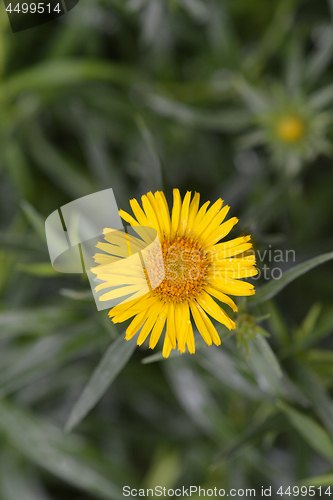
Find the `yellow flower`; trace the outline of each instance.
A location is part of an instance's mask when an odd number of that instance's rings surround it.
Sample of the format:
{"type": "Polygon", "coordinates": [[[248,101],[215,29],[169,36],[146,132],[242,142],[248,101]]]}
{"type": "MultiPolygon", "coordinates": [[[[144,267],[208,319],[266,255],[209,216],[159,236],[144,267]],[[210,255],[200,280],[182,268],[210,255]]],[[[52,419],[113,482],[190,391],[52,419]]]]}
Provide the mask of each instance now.
{"type": "Polygon", "coordinates": [[[191,317],[204,340],[208,345],[221,343],[218,333],[208,315],[224,325],[230,330],[235,328],[235,323],[214,299],[229,306],[233,311],[237,311],[236,303],[227,295],[242,296],[254,294],[254,286],[240,279],[256,275],[254,254],[248,251],[252,246],[249,235],[221,243],[218,242],[227,235],[238,221],[236,217],[224,221],[229,210],[228,205],[222,208],[223,200],[219,199],[209,208],[210,201],[199,208],[200,195],[196,192],[191,201],[191,192],[187,192],[182,202],[179,190],[175,188],[171,217],[164,193],[160,191],[142,196],[142,209],[136,199],[130,201],[135,218],[121,210],[120,215],[141,238],[108,229],[104,230],[105,238],[108,243],[98,243],[97,247],[107,254],[96,254],[93,259],[100,265],[91,269],[103,283],[96,287],[96,291],[107,288],[119,286],[101,296],[99,300],[122,298],[121,302],[109,311],[109,315],[114,323],[122,322],[134,316],[126,332],[126,340],[130,339],[141,329],[137,342],[140,346],[150,334],[149,348],[154,349],[165,327],[163,356],[168,357],[171,350],[177,347],[182,352],[195,352],[195,343],[191,317]],[[149,229],[157,231],[159,246],[154,245],[149,229]],[[146,246],[151,243],[150,248],[142,258],[146,246]]]}
{"type": "Polygon", "coordinates": [[[298,141],[304,137],[305,131],[305,127],[304,123],[300,118],[296,116],[291,115],[289,116],[285,116],[280,119],[277,124],[276,131],[277,136],[282,140],[288,143],[293,143],[298,141]]]}

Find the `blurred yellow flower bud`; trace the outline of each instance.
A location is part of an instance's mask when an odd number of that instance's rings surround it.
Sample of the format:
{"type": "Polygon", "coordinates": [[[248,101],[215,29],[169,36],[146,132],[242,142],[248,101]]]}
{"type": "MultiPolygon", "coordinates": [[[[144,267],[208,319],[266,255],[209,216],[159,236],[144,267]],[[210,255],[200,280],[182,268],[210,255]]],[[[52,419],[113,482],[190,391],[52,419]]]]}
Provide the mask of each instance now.
{"type": "Polygon", "coordinates": [[[299,140],[304,136],[305,130],[305,125],[303,121],[299,117],[295,116],[286,116],[281,118],[277,124],[276,131],[278,137],[282,140],[289,143],[297,142],[299,140]]]}

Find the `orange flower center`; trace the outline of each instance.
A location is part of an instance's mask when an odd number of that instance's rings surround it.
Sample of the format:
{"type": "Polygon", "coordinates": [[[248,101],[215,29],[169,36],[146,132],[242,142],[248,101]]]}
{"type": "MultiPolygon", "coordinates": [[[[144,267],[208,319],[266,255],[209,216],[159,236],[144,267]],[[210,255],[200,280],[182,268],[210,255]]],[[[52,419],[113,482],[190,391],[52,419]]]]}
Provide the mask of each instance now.
{"type": "Polygon", "coordinates": [[[182,237],[177,237],[171,240],[166,239],[161,243],[163,258],[163,265],[161,261],[159,266],[164,266],[165,275],[161,284],[154,289],[154,293],[160,298],[167,302],[183,302],[191,299],[198,295],[206,281],[206,277],[208,268],[208,263],[199,243],[193,240],[182,237]]]}

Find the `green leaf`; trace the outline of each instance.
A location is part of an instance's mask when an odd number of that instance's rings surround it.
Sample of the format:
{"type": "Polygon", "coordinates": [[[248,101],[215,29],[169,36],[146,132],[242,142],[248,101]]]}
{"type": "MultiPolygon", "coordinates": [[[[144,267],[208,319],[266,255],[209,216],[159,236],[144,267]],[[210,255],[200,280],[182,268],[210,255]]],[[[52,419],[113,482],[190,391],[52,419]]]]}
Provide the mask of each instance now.
{"type": "Polygon", "coordinates": [[[262,89],[258,89],[253,86],[249,84],[247,80],[241,76],[238,76],[233,82],[236,90],[240,95],[244,101],[250,111],[255,115],[265,112],[270,106],[269,98],[268,95],[264,93],[262,89]]]}
{"type": "Polygon", "coordinates": [[[240,369],[240,363],[235,360],[224,350],[213,347],[209,347],[201,350],[197,355],[197,361],[210,373],[226,387],[230,388],[232,392],[238,392],[253,400],[260,400],[265,398],[265,393],[258,388],[254,380],[244,375],[240,369]]]}
{"type": "Polygon", "coordinates": [[[75,437],[66,435],[59,429],[43,419],[32,416],[6,401],[0,400],[0,431],[14,447],[25,456],[54,475],[80,489],[84,490],[105,500],[119,500],[123,498],[120,488],[92,468],[80,458],[76,456],[79,450],[83,448],[83,442],[75,437]]]}
{"type": "Polygon", "coordinates": [[[28,136],[31,154],[41,170],[57,185],[71,196],[79,197],[90,194],[95,191],[95,186],[87,177],[78,166],[73,166],[73,162],[69,159],[47,139],[37,121],[30,124],[28,136]]]}
{"type": "Polygon", "coordinates": [[[295,339],[292,344],[283,348],[279,351],[279,358],[281,359],[302,351],[306,351],[310,346],[318,342],[322,339],[330,334],[332,330],[333,326],[333,310],[329,310],[321,315],[319,319],[318,324],[311,332],[312,333],[308,335],[299,339],[295,339]]]}
{"type": "Polygon", "coordinates": [[[282,410],[292,425],[303,437],[313,449],[331,461],[333,461],[333,443],[326,431],[315,421],[310,417],[303,414],[284,403],[278,402],[277,406],[282,410]]]}
{"type": "Polygon", "coordinates": [[[260,350],[268,363],[272,368],[275,372],[278,377],[282,377],[282,371],[279,362],[269,344],[263,335],[267,334],[267,332],[261,328],[262,327],[257,326],[257,330],[259,334],[254,341],[257,343],[260,350]]]}
{"type": "Polygon", "coordinates": [[[146,146],[147,152],[150,158],[149,162],[145,164],[144,172],[151,185],[157,190],[162,188],[162,167],[161,162],[157,148],[154,139],[143,118],[140,114],[136,118],[136,122],[141,134],[142,139],[146,146]]]}
{"type": "Polygon", "coordinates": [[[332,30],[330,25],[323,29],[321,35],[320,33],[321,40],[325,39],[325,43],[321,42],[316,44],[317,49],[310,54],[304,76],[308,83],[312,84],[316,82],[322,74],[327,68],[331,62],[333,57],[333,35],[332,30]]]}
{"type": "Polygon", "coordinates": [[[276,280],[272,280],[268,283],[260,288],[256,293],[256,294],[248,299],[248,302],[251,307],[270,299],[276,295],[285,287],[300,276],[304,274],[317,266],[326,262],[333,259],[333,252],[330,252],[310,259],[305,262],[294,267],[288,271],[284,273],[280,279],[276,280]]]}
{"type": "Polygon", "coordinates": [[[93,300],[93,296],[91,290],[92,289],[84,290],[80,291],[66,288],[63,288],[59,291],[60,295],[61,295],[67,298],[69,298],[73,300],[86,301],[91,301],[93,300]]]}
{"type": "Polygon", "coordinates": [[[147,99],[149,107],[159,115],[172,118],[185,125],[203,129],[213,130],[225,132],[235,132],[246,129],[252,122],[252,117],[250,113],[242,109],[226,110],[213,113],[205,110],[197,109],[179,102],[175,102],[158,95],[152,95],[147,99]]]}
{"type": "Polygon", "coordinates": [[[33,175],[27,158],[19,141],[12,137],[10,142],[7,143],[3,152],[4,164],[21,198],[32,198],[34,192],[33,179],[33,175]]]}
{"type": "Polygon", "coordinates": [[[215,401],[208,386],[192,364],[188,362],[185,356],[181,358],[177,357],[168,360],[168,362],[162,365],[170,384],[172,390],[179,403],[192,420],[204,433],[215,437],[219,436],[224,441],[229,438],[233,433],[233,426],[226,415],[220,413],[215,401]]]}
{"type": "Polygon", "coordinates": [[[16,500],[20,499],[29,500],[51,500],[49,496],[43,488],[41,483],[30,469],[29,473],[23,465],[21,460],[20,463],[16,454],[7,446],[0,456],[0,498],[7,500],[16,500]]]}
{"type": "Polygon", "coordinates": [[[289,44],[289,50],[287,51],[285,63],[286,83],[286,88],[291,97],[295,95],[300,91],[303,69],[303,45],[298,32],[294,30],[294,34],[290,33],[292,37],[289,44]]]}
{"type": "Polygon", "coordinates": [[[213,464],[213,468],[215,469],[219,467],[225,459],[231,458],[233,455],[241,453],[248,444],[253,441],[262,439],[265,435],[267,433],[282,429],[286,426],[286,419],[281,414],[277,414],[276,411],[271,412],[258,422],[259,421],[252,421],[241,435],[241,436],[234,440],[218,453],[213,464]]]}
{"type": "MultiPolygon", "coordinates": [[[[152,354],[141,360],[141,363],[145,365],[149,363],[155,363],[158,361],[166,361],[167,359],[174,358],[178,358],[178,356],[182,356],[185,354],[179,351],[173,350],[172,350],[167,358],[166,359],[163,355],[163,351],[159,351],[154,354],[152,354]]],[[[207,347],[207,344],[201,339],[196,339],[195,342],[195,348],[196,352],[202,347],[207,347]]]]}
{"type": "Polygon", "coordinates": [[[277,6],[272,20],[269,24],[262,37],[255,46],[255,49],[250,52],[250,55],[245,58],[245,65],[251,75],[258,74],[263,67],[270,56],[278,51],[287,35],[292,31],[293,21],[295,13],[293,7],[293,3],[288,0],[282,0],[276,4],[277,6]]]}
{"type": "Polygon", "coordinates": [[[333,472],[328,474],[327,474],[310,478],[307,478],[299,482],[300,485],[311,486],[316,486],[314,487],[320,486],[325,487],[332,486],[333,484],[333,472]]]}
{"type": "Polygon", "coordinates": [[[271,356],[268,355],[267,346],[264,347],[256,341],[251,341],[249,344],[249,354],[246,361],[251,371],[254,375],[261,390],[269,396],[274,397],[285,395],[285,390],[280,370],[276,366],[276,361],[272,366],[271,360],[271,356]]]}
{"type": "Polygon", "coordinates": [[[309,370],[302,366],[303,367],[299,367],[299,384],[313,405],[314,410],[322,422],[328,432],[333,440],[333,401],[318,377],[309,370]]]}
{"type": "MultiPolygon", "coordinates": [[[[177,350],[172,350],[168,358],[163,357],[163,353],[162,350],[157,352],[142,359],[141,362],[143,364],[148,364],[160,361],[165,361],[168,359],[181,356],[184,354],[177,350]]],[[[195,344],[196,352],[200,349],[204,347],[207,347],[207,345],[201,338],[195,340],[195,344]]],[[[219,334],[222,342],[226,339],[224,337],[223,339],[223,334],[219,334]]],[[[226,332],[226,336],[230,336],[230,331],[226,332]]]]}
{"type": "Polygon", "coordinates": [[[122,335],[113,342],[104,355],[99,364],[94,371],[88,383],[84,389],[79,399],[74,406],[66,423],[65,427],[66,431],[71,431],[87,414],[97,403],[109,387],[126,364],[136,347],[136,337],[128,341],[124,340],[122,335]]]}
{"type": "Polygon", "coordinates": [[[308,103],[310,107],[314,109],[315,110],[321,109],[325,107],[330,104],[333,100],[333,84],[330,84],[326,86],[319,89],[315,91],[310,94],[308,103]]]}
{"type": "Polygon", "coordinates": [[[36,233],[43,242],[46,242],[45,224],[45,220],[43,216],[26,200],[22,200],[20,205],[26,216],[29,221],[33,227],[36,233]]]}
{"type": "Polygon", "coordinates": [[[246,361],[251,371],[254,375],[261,390],[271,398],[274,397],[282,396],[290,401],[296,401],[301,405],[308,405],[308,400],[298,389],[286,374],[282,372],[279,362],[275,356],[269,345],[264,338],[259,336],[253,341],[249,342],[249,355],[246,361]]]}
{"type": "Polygon", "coordinates": [[[333,351],[330,351],[322,349],[309,349],[303,353],[302,352],[301,358],[302,362],[308,366],[317,374],[318,374],[323,381],[330,381],[333,377],[333,351]]]}
{"type": "Polygon", "coordinates": [[[170,448],[162,443],[155,454],[151,468],[148,472],[144,480],[144,483],[147,488],[154,488],[162,484],[168,489],[174,487],[182,471],[181,465],[181,458],[179,452],[176,448],[170,448]]]}
{"type": "Polygon", "coordinates": [[[0,94],[3,93],[8,96],[15,97],[25,91],[43,91],[76,85],[83,82],[96,81],[105,81],[111,83],[117,83],[131,85],[137,80],[137,75],[131,68],[100,60],[69,59],[65,60],[55,60],[47,61],[17,73],[6,81],[0,85],[0,94]]]}
{"type": "Polygon", "coordinates": [[[17,270],[22,272],[36,276],[43,277],[59,277],[59,272],[55,271],[52,266],[51,263],[45,262],[39,262],[37,263],[19,263],[15,266],[17,270]]]}
{"type": "Polygon", "coordinates": [[[289,344],[290,340],[290,334],[285,320],[277,306],[273,301],[268,301],[264,304],[269,315],[268,322],[280,344],[284,346],[289,344]]]}
{"type": "Polygon", "coordinates": [[[42,335],[46,333],[50,334],[51,331],[67,323],[67,325],[73,322],[77,321],[77,317],[70,308],[58,306],[43,306],[45,307],[25,308],[8,310],[4,311],[0,311],[0,338],[11,336],[26,334],[42,335]]]}
{"type": "MultiPolygon", "coordinates": [[[[150,355],[142,359],[141,362],[143,364],[148,364],[160,361],[166,361],[166,359],[167,358],[163,357],[162,351],[159,351],[152,355],[150,355]]],[[[184,354],[179,351],[174,350],[173,352],[172,350],[168,358],[168,359],[174,357],[182,356],[184,354]]]]}
{"type": "Polygon", "coordinates": [[[14,346],[6,351],[6,359],[2,363],[2,369],[0,373],[0,386],[2,391],[7,394],[27,386],[53,370],[67,362],[71,359],[101,347],[101,337],[97,332],[93,330],[95,325],[90,321],[65,328],[63,333],[54,333],[37,340],[26,343],[19,347],[14,346]]]}
{"type": "Polygon", "coordinates": [[[322,304],[318,303],[314,303],[308,312],[302,323],[298,329],[297,329],[295,334],[295,338],[300,340],[310,336],[313,332],[316,326],[317,322],[322,310],[322,304]]]}

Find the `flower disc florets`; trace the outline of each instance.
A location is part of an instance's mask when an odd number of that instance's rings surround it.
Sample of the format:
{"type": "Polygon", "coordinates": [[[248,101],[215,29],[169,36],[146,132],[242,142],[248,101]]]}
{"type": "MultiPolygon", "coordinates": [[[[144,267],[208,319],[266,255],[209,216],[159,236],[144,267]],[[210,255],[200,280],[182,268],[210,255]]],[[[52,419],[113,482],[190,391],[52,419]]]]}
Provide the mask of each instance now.
{"type": "Polygon", "coordinates": [[[179,237],[172,239],[165,239],[161,244],[163,256],[163,261],[159,264],[164,266],[165,272],[165,277],[163,281],[154,291],[155,295],[167,302],[183,302],[193,298],[200,294],[202,288],[205,283],[208,267],[208,263],[202,250],[201,244],[191,239],[183,237],[179,237]]]}

